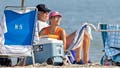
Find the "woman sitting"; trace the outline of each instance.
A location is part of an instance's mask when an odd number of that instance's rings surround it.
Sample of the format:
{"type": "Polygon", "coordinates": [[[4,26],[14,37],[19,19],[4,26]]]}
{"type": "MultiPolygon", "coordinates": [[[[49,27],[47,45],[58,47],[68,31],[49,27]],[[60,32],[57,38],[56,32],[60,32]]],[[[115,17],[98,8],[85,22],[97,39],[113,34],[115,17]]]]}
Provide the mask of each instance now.
{"type": "Polygon", "coordinates": [[[60,13],[58,12],[53,11],[53,12],[50,13],[49,18],[49,23],[50,25],[49,26],[44,28],[40,31],[39,36],[47,35],[48,37],[53,38],[60,40],[63,40],[64,50],[65,52],[66,50],[66,34],[64,29],[60,27],[59,27],[61,19],[61,17],[62,17],[60,13]]]}
{"type": "MultiPolygon", "coordinates": [[[[50,25],[49,26],[44,28],[39,32],[39,36],[47,35],[47,37],[55,38],[59,40],[63,40],[64,48],[65,53],[66,51],[71,45],[75,39],[76,35],[77,34],[80,29],[78,29],[78,31],[76,31],[71,34],[67,36],[66,37],[66,33],[64,29],[59,26],[61,21],[62,15],[58,12],[54,11],[50,13],[49,16],[49,23],[50,25]]],[[[90,36],[89,32],[85,31],[84,31],[83,35],[81,36],[83,36],[83,40],[81,41],[82,42],[77,44],[81,46],[79,47],[73,50],[77,51],[76,52],[76,56],[75,63],[78,64],[83,64],[91,62],[89,60],[89,54],[90,40],[90,36]],[[81,56],[81,52],[82,48],[84,53],[83,54],[84,59],[82,61],[81,56]]]]}

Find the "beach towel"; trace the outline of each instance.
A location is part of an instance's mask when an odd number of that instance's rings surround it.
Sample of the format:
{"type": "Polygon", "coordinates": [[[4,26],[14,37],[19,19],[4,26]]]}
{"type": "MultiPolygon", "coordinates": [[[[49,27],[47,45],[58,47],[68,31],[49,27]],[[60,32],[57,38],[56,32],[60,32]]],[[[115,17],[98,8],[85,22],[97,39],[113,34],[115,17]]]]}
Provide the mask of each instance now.
{"type": "Polygon", "coordinates": [[[89,35],[91,40],[92,40],[91,28],[95,26],[94,25],[86,23],[85,23],[80,27],[79,28],[76,32],[75,38],[74,39],[72,43],[68,49],[67,50],[66,57],[68,61],[70,64],[74,64],[74,62],[76,58],[76,51],[74,51],[74,49],[79,48],[81,46],[82,42],[84,39],[84,34],[85,32],[89,35]]]}
{"type": "Polygon", "coordinates": [[[82,42],[84,36],[83,36],[85,31],[86,32],[89,34],[91,41],[93,39],[92,36],[91,30],[91,26],[90,25],[92,24],[84,23],[83,25],[79,27],[80,28],[76,31],[76,35],[72,43],[68,49],[68,51],[73,50],[81,46],[79,45],[83,43],[82,42]]]}

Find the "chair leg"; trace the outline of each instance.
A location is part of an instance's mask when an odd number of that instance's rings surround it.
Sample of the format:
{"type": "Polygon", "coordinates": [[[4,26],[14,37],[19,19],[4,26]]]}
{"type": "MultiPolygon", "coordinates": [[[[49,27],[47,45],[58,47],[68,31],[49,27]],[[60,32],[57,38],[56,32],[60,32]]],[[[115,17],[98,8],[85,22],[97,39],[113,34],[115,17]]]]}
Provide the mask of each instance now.
{"type": "Polygon", "coordinates": [[[32,56],[33,66],[35,66],[35,60],[33,50],[32,51],[32,56]]]}
{"type": "Polygon", "coordinates": [[[67,62],[70,64],[72,64],[69,59],[68,56],[70,55],[65,55],[66,61],[67,62]]]}
{"type": "Polygon", "coordinates": [[[22,61],[18,64],[16,65],[19,66],[25,66],[26,62],[26,57],[22,58],[22,61]]]}

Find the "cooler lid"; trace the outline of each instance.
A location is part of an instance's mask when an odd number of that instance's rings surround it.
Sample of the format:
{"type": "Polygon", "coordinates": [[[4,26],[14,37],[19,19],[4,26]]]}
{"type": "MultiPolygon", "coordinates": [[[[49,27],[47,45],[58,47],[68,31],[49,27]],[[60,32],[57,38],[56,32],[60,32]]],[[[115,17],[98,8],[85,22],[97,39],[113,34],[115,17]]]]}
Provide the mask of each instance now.
{"type": "Polygon", "coordinates": [[[38,44],[42,44],[51,43],[56,43],[63,44],[63,41],[61,40],[59,40],[51,38],[41,38],[40,37],[39,42],[38,44]]]}

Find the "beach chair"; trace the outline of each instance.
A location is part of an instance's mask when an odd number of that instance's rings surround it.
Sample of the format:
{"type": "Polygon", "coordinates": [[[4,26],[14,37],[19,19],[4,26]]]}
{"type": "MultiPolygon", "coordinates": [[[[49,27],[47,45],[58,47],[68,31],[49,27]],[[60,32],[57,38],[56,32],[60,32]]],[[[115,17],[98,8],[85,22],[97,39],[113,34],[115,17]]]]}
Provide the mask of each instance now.
{"type": "Polygon", "coordinates": [[[65,56],[67,60],[68,63],[71,64],[75,64],[76,55],[76,51],[74,50],[70,50],[69,52],[68,50],[65,56]]]}
{"type": "Polygon", "coordinates": [[[99,30],[101,31],[103,43],[104,45],[104,55],[101,60],[101,64],[104,65],[119,65],[120,67],[120,25],[116,24],[99,24],[99,30]]]}
{"type": "Polygon", "coordinates": [[[91,26],[92,27],[94,26],[91,24],[85,23],[77,30],[76,35],[76,36],[73,42],[67,50],[66,55],[67,60],[69,64],[74,64],[75,63],[76,55],[76,51],[73,49],[75,49],[81,46],[79,45],[82,44],[83,37],[84,33],[84,31],[87,31],[89,34],[92,40],[91,30],[91,26]]]}
{"type": "Polygon", "coordinates": [[[1,42],[0,43],[0,54],[1,52],[0,56],[3,57],[20,57],[31,56],[33,61],[33,65],[35,64],[34,60],[34,56],[32,44],[33,44],[32,42],[33,40],[34,28],[36,21],[37,17],[36,19],[37,15],[36,17],[37,13],[37,11],[35,7],[28,7],[20,9],[22,8],[20,7],[9,6],[5,8],[4,13],[5,17],[4,18],[5,21],[0,23],[0,24],[4,24],[4,26],[0,26],[1,27],[3,27],[3,31],[2,33],[1,34],[2,35],[1,37],[3,38],[1,42]],[[3,33],[5,33],[4,34],[3,36],[2,34],[3,33]],[[6,31],[5,32],[4,30],[8,30],[6,31]],[[12,9],[12,10],[10,9],[11,7],[12,9]]]}

